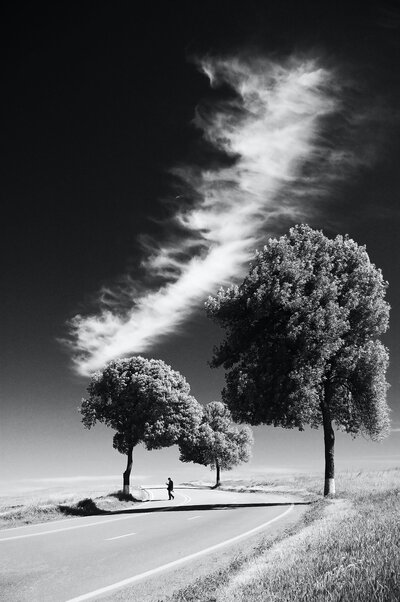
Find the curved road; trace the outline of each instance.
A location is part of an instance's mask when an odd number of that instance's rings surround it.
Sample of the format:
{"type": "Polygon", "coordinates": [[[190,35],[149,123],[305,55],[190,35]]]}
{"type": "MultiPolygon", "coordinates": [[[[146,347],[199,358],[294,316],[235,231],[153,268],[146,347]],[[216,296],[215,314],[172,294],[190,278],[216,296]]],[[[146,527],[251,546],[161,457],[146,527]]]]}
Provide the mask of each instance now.
{"type": "Polygon", "coordinates": [[[179,488],[175,490],[175,500],[168,502],[166,489],[148,488],[149,501],[134,505],[129,511],[78,518],[16,528],[0,531],[0,599],[15,602],[74,602],[99,599],[103,595],[171,569],[224,546],[233,545],[240,539],[265,528],[273,529],[275,524],[294,509],[292,504],[266,494],[235,493],[205,489],[179,488]]]}

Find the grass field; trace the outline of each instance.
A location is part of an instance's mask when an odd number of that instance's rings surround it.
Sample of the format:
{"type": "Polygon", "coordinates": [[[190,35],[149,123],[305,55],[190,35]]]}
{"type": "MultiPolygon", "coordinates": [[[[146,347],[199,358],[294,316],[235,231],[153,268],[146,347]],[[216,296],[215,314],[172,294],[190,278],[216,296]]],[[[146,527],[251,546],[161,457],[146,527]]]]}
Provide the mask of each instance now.
{"type": "MultiPolygon", "coordinates": [[[[337,482],[338,496],[334,499],[319,499],[305,516],[303,521],[277,540],[268,539],[247,557],[240,557],[226,569],[214,573],[175,594],[168,600],[175,602],[340,602],[394,602],[400,599],[400,469],[393,469],[377,472],[350,472],[339,475],[337,482]]],[[[247,483],[247,489],[278,490],[287,493],[301,490],[308,498],[320,496],[322,483],[320,478],[297,475],[256,481],[247,483]]],[[[226,484],[227,488],[246,489],[246,482],[226,484]]]]}
{"type": "Polygon", "coordinates": [[[32,494],[28,497],[19,496],[14,498],[8,497],[0,500],[0,529],[9,528],[78,516],[84,516],[131,508],[133,502],[142,501],[144,493],[142,489],[132,489],[132,495],[127,497],[119,492],[109,492],[89,491],[83,496],[82,491],[67,493],[54,493],[46,495],[40,494],[32,494]]]}

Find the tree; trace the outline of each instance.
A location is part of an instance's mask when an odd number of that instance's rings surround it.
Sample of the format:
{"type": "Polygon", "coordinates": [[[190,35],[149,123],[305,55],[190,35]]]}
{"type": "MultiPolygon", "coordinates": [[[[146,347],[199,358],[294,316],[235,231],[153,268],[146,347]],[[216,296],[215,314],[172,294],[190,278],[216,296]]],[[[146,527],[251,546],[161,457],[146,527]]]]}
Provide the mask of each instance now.
{"type": "Polygon", "coordinates": [[[239,427],[233,423],[231,413],[225,403],[214,401],[207,404],[204,409],[203,419],[198,429],[192,433],[190,437],[183,439],[180,445],[180,460],[184,462],[194,462],[216,469],[216,487],[220,486],[220,470],[229,470],[238,464],[249,460],[251,455],[251,447],[253,443],[253,436],[250,427],[239,427]]]}
{"type": "Polygon", "coordinates": [[[378,338],[388,329],[389,306],[385,299],[387,285],[378,269],[370,262],[366,249],[347,237],[337,236],[333,240],[306,225],[300,225],[291,229],[288,235],[269,240],[263,250],[257,253],[248,273],[241,285],[220,290],[215,298],[210,297],[206,304],[207,313],[226,331],[226,339],[214,352],[212,366],[223,366],[227,371],[223,398],[231,409],[234,419],[256,425],[260,423],[303,430],[306,423],[314,428],[323,427],[325,447],[325,495],[334,494],[334,436],[333,424],[351,434],[364,433],[377,441],[388,432],[389,411],[386,403],[388,352],[378,338]]]}
{"type": "Polygon", "coordinates": [[[133,461],[133,449],[139,443],[143,443],[147,449],[158,449],[178,443],[182,437],[188,435],[199,426],[202,415],[202,408],[190,393],[190,386],[182,375],[160,360],[148,359],[138,356],[111,361],[102,371],[94,374],[88,387],[89,398],[83,399],[80,410],[84,426],[89,429],[98,421],[116,430],[113,440],[113,446],[121,453],[127,455],[127,466],[123,476],[123,492],[129,494],[130,478],[133,461]]]}

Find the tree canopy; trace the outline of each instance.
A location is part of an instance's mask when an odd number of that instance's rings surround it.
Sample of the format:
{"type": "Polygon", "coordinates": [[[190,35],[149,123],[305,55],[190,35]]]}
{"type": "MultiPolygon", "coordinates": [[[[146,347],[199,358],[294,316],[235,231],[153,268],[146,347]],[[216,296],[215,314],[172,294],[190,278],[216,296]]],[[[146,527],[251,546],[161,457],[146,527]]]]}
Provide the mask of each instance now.
{"type": "MultiPolygon", "coordinates": [[[[83,399],[80,410],[84,426],[89,429],[98,421],[116,430],[113,440],[113,445],[120,453],[128,455],[128,465],[132,466],[132,450],[138,443],[143,443],[147,449],[157,449],[178,443],[182,437],[188,436],[201,424],[202,408],[190,393],[190,387],[185,378],[161,360],[147,359],[139,356],[110,361],[103,370],[94,374],[88,387],[89,398],[83,399]]],[[[128,485],[124,480],[124,488],[128,485]]]]}
{"type": "Polygon", "coordinates": [[[251,454],[251,447],[253,443],[253,436],[250,428],[245,426],[239,427],[233,423],[231,412],[225,404],[216,400],[205,405],[202,421],[198,429],[192,433],[190,438],[183,439],[180,445],[180,461],[197,463],[217,469],[216,486],[220,481],[220,470],[229,470],[240,463],[249,461],[251,454]]]}
{"type": "Polygon", "coordinates": [[[389,306],[385,299],[387,285],[381,273],[370,260],[365,248],[346,236],[339,235],[332,239],[306,225],[300,225],[291,229],[288,235],[271,239],[255,257],[248,274],[240,285],[220,290],[215,298],[210,297],[206,304],[207,314],[225,329],[226,338],[214,352],[212,366],[223,366],[227,371],[223,399],[231,409],[234,419],[256,425],[262,423],[303,430],[306,424],[316,427],[322,424],[326,427],[333,420],[337,426],[354,435],[361,432],[377,440],[386,434],[389,424],[389,411],[386,403],[388,352],[378,338],[388,329],[389,306]]]}

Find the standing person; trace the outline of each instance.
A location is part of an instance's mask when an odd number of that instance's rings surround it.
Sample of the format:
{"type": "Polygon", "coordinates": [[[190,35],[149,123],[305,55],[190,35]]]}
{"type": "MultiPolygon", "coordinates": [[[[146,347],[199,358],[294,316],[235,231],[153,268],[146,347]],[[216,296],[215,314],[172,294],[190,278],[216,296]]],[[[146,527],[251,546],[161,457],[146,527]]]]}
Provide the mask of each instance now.
{"type": "Polygon", "coordinates": [[[173,491],[174,487],[173,482],[169,476],[166,484],[169,497],[169,500],[174,499],[173,491]]]}

